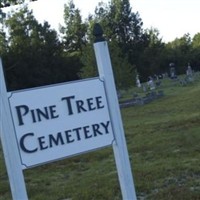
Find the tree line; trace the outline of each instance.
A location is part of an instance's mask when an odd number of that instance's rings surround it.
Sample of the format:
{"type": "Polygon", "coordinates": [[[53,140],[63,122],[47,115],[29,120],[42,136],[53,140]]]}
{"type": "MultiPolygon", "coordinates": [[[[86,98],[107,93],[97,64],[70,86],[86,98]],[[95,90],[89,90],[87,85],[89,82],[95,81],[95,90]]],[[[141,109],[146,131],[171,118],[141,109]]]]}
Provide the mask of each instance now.
{"type": "MultiPolygon", "coordinates": [[[[96,76],[98,75],[93,47],[94,38],[93,33],[93,28],[95,23],[99,23],[102,27],[104,32],[104,37],[108,41],[117,89],[125,89],[134,85],[137,73],[142,81],[146,81],[149,76],[169,72],[169,63],[174,63],[178,74],[184,73],[189,62],[195,71],[200,69],[200,33],[197,33],[193,38],[188,34],[167,43],[163,42],[159,34],[159,30],[152,28],[144,29],[142,20],[138,12],[133,12],[129,0],[111,0],[107,3],[100,2],[96,7],[93,15],[89,15],[85,20],[82,19],[81,12],[76,6],[72,0],[70,0],[64,6],[64,25],[60,27],[59,31],[53,30],[48,22],[39,23],[34,16],[32,11],[28,9],[27,5],[23,4],[16,10],[6,15],[0,7],[0,55],[2,59],[7,82],[8,90],[14,90],[33,87],[96,76]]],[[[12,1],[4,1],[2,3],[9,2],[11,6],[13,2],[22,3],[24,0],[12,1]]]]}

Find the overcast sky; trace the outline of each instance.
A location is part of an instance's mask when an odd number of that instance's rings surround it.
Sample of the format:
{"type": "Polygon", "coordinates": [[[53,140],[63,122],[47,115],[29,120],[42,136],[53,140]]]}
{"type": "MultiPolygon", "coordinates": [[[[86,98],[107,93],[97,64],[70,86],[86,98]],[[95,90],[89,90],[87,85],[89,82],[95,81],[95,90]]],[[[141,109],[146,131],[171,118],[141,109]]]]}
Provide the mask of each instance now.
{"type": "MultiPolygon", "coordinates": [[[[144,24],[143,28],[148,28],[153,27],[158,29],[160,33],[160,37],[162,37],[164,42],[172,41],[177,37],[179,38],[188,32],[193,37],[196,33],[200,32],[200,24],[198,21],[200,18],[200,14],[199,10],[200,6],[200,0],[130,0],[131,7],[133,12],[138,11],[142,20],[144,24]]],[[[34,11],[36,17],[41,23],[45,20],[49,22],[52,26],[52,28],[58,28],[59,24],[63,24],[63,5],[67,3],[69,0],[39,0],[29,4],[34,11]]],[[[83,19],[87,17],[89,13],[93,14],[95,8],[100,0],[74,0],[76,7],[80,9],[83,19]]],[[[110,0],[103,0],[106,4],[110,0]]]]}

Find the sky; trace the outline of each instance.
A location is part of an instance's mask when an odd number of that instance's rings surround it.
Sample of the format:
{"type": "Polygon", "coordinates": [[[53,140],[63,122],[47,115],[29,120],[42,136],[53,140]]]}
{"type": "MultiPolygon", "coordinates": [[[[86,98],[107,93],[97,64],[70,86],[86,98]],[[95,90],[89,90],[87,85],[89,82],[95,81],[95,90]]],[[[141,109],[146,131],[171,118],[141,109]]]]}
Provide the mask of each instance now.
{"type": "MultiPolygon", "coordinates": [[[[160,36],[163,40],[165,42],[173,41],[175,38],[179,38],[188,33],[193,37],[196,33],[200,32],[200,24],[198,21],[200,18],[200,14],[199,10],[200,6],[200,0],[129,0],[132,8],[132,12],[138,12],[143,22],[143,27],[144,29],[153,27],[158,29],[160,33],[160,36]]],[[[41,22],[45,20],[49,22],[53,28],[58,29],[59,24],[63,24],[63,5],[68,3],[68,0],[39,0],[29,4],[33,11],[36,18],[41,22]]],[[[100,0],[74,0],[75,6],[81,10],[81,13],[84,20],[89,14],[93,14],[95,8],[100,0]]],[[[108,4],[109,0],[102,0],[104,2],[108,4]]]]}

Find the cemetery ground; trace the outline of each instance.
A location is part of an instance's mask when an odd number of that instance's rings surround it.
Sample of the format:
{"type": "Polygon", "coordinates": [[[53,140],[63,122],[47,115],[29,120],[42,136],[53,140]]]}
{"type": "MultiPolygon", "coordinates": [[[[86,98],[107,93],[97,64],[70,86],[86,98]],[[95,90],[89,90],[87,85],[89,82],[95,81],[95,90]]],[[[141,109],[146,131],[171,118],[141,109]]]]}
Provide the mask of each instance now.
{"type": "MultiPolygon", "coordinates": [[[[180,84],[177,80],[164,79],[158,89],[164,91],[164,96],[144,105],[137,105],[124,108],[121,109],[129,155],[133,173],[136,192],[138,200],[146,199],[153,200],[200,200],[200,100],[200,80],[199,76],[193,82],[185,85],[180,84]]],[[[30,200],[122,200],[112,146],[104,149],[92,152],[30,169],[24,171],[24,175],[28,194],[30,200]]],[[[0,200],[12,200],[2,150],[1,148],[0,157],[0,200]]],[[[143,94],[139,88],[131,88],[130,90],[122,92],[122,100],[132,98],[133,93],[143,94]]]]}

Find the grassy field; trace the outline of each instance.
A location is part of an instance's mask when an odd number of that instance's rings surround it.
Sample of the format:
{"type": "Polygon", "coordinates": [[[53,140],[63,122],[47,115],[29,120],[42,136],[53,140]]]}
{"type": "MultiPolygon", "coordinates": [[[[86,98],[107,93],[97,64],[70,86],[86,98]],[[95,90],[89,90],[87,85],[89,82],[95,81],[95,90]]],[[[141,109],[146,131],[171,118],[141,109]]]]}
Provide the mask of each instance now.
{"type": "MultiPolygon", "coordinates": [[[[200,100],[200,79],[198,76],[198,80],[185,86],[181,86],[178,82],[173,82],[170,80],[164,80],[159,89],[164,90],[164,97],[142,106],[135,106],[122,109],[122,116],[130,159],[132,167],[136,192],[138,200],[146,199],[151,200],[200,200],[200,100]]],[[[28,195],[30,200],[120,200],[122,199],[113,152],[111,147],[83,155],[45,165],[24,171],[24,175],[26,183],[28,195]]],[[[11,200],[11,194],[2,151],[0,153],[0,200],[11,200]]],[[[135,88],[124,92],[124,98],[129,98],[135,92],[140,92],[135,88]]]]}

